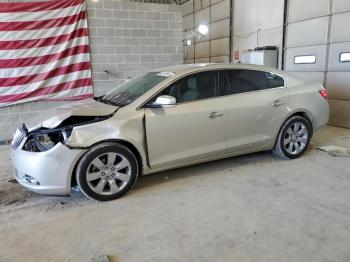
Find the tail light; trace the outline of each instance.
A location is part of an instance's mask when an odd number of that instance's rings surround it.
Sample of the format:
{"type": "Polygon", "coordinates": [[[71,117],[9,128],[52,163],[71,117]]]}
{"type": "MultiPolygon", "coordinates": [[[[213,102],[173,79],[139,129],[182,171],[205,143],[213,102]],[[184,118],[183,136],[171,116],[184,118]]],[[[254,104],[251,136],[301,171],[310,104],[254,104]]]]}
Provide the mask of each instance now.
{"type": "Polygon", "coordinates": [[[328,98],[328,93],[327,89],[322,89],[324,90],[320,90],[319,92],[322,97],[327,100],[328,98]]]}

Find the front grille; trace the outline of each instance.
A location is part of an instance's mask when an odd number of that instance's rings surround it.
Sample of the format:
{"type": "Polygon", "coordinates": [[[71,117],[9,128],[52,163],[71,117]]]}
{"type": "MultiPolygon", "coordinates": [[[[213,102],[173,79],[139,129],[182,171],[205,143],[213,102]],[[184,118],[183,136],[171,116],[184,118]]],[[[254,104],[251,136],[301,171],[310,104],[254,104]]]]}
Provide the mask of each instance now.
{"type": "Polygon", "coordinates": [[[17,129],[15,133],[11,144],[12,146],[12,148],[17,149],[25,137],[25,135],[22,130],[18,129],[17,129]]]}

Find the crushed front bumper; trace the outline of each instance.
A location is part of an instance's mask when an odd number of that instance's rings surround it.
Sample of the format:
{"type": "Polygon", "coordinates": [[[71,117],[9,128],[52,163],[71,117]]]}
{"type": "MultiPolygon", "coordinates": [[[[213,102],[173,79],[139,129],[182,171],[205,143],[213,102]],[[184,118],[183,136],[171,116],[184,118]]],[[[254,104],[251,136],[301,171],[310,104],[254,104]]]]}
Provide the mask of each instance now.
{"type": "Polygon", "coordinates": [[[75,165],[85,150],[77,149],[70,149],[66,146],[60,143],[57,144],[49,150],[44,152],[29,152],[21,149],[26,140],[24,138],[22,142],[17,148],[11,148],[11,159],[13,168],[13,172],[16,179],[21,185],[31,191],[42,194],[55,195],[69,195],[71,188],[71,178],[75,165]]]}

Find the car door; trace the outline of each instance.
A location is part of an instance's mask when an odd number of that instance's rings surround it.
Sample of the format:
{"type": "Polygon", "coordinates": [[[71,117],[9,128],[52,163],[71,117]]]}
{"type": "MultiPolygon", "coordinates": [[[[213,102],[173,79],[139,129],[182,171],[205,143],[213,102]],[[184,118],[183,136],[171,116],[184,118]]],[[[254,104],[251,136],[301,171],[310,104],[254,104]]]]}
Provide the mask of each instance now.
{"type": "Polygon", "coordinates": [[[288,90],[285,86],[283,78],[277,75],[267,72],[256,70],[235,70],[226,70],[220,71],[221,95],[226,95],[226,100],[227,108],[225,114],[227,117],[227,151],[239,148],[255,148],[260,145],[262,146],[271,144],[280,127],[282,121],[287,114],[288,90]]]}
{"type": "Polygon", "coordinates": [[[224,113],[225,107],[220,101],[221,99],[218,95],[218,71],[205,71],[207,72],[196,73],[185,77],[177,81],[166,88],[153,98],[148,104],[155,100],[159,95],[170,95],[176,98],[177,103],[174,107],[150,108],[145,107],[145,123],[149,161],[152,169],[175,165],[189,161],[193,161],[208,157],[225,152],[225,117],[224,113]]]}

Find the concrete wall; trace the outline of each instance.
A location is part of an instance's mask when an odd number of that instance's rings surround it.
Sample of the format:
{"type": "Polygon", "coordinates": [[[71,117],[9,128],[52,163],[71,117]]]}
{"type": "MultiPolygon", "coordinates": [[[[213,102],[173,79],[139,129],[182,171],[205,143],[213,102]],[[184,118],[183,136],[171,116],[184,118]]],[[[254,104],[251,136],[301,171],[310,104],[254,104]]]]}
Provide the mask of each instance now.
{"type": "Polygon", "coordinates": [[[241,54],[249,49],[252,49],[259,46],[273,45],[278,47],[279,53],[279,67],[281,67],[281,56],[283,36],[283,24],[284,4],[284,0],[234,0],[234,13],[233,17],[234,21],[233,23],[234,33],[233,50],[237,51],[241,54]]]}
{"type": "Polygon", "coordinates": [[[230,12],[231,4],[230,0],[190,0],[181,5],[183,13],[184,37],[186,39],[191,39],[193,44],[190,46],[184,46],[184,62],[188,63],[225,62],[229,62],[230,54],[230,29],[231,25],[230,16],[230,12]],[[209,28],[209,32],[206,36],[190,38],[185,37],[189,35],[201,24],[206,24],[209,28]]]}
{"type": "MultiPolygon", "coordinates": [[[[183,60],[182,33],[182,16],[181,9],[176,5],[100,0],[96,2],[89,0],[87,2],[92,62],[92,69],[94,93],[99,95],[122,83],[127,78],[131,78],[151,69],[170,65],[181,64],[183,60]],[[112,74],[106,74],[104,70],[108,70],[112,74]]],[[[36,115],[52,109],[67,102],[53,102],[41,101],[0,108],[0,141],[10,139],[14,131],[19,125],[36,115]]]]}

